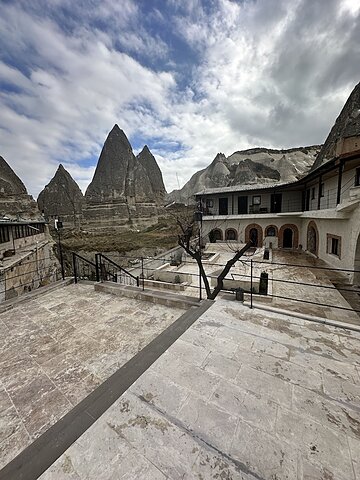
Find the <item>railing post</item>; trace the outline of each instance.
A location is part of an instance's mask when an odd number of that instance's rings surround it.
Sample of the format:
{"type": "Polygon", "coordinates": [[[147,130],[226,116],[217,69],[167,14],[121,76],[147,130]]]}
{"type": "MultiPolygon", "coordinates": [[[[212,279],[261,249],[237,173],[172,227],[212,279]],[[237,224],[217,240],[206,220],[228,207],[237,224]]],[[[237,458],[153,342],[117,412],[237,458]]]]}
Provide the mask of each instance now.
{"type": "Polygon", "coordinates": [[[99,259],[99,253],[96,253],[95,256],[96,273],[96,281],[99,282],[100,282],[100,276],[99,259]]]}
{"type": "Polygon", "coordinates": [[[251,272],[251,277],[250,294],[250,307],[252,310],[253,306],[253,261],[251,258],[250,262],[251,272]]]}
{"type": "Polygon", "coordinates": [[[144,286],[144,259],[145,258],[141,257],[141,270],[142,274],[141,272],[142,280],[142,289],[144,292],[145,287],[144,286]]]}
{"type": "Polygon", "coordinates": [[[140,285],[140,283],[139,276],[136,277],[137,287],[141,286],[140,285]]]}
{"type": "Polygon", "coordinates": [[[103,275],[102,258],[101,259],[102,255],[101,253],[98,254],[99,262],[99,281],[102,282],[104,281],[103,275]]]}
{"type": "Polygon", "coordinates": [[[202,283],[201,270],[199,265],[199,299],[201,302],[202,298],[202,283]]]}
{"type": "Polygon", "coordinates": [[[77,283],[77,269],[76,256],[75,252],[72,253],[73,261],[73,266],[74,278],[74,282],[77,283]]]}
{"type": "Polygon", "coordinates": [[[61,267],[62,279],[65,280],[65,276],[64,261],[62,249],[60,233],[60,230],[58,230],[59,247],[59,251],[61,267]]]}

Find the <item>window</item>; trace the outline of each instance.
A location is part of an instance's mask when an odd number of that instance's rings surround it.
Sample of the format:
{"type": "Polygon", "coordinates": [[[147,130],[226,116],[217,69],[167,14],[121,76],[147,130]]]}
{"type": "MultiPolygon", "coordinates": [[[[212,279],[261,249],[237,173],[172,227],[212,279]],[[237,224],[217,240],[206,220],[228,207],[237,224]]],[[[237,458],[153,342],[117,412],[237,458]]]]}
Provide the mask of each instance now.
{"type": "Polygon", "coordinates": [[[9,233],[9,227],[7,226],[1,226],[0,229],[0,243],[5,243],[9,242],[10,238],[9,233]]]}
{"type": "Polygon", "coordinates": [[[266,236],[276,236],[276,232],[275,227],[268,227],[266,231],[266,236]]]}
{"type": "Polygon", "coordinates": [[[206,199],[206,207],[208,208],[212,208],[213,206],[213,200],[211,199],[206,199]]]}
{"type": "Polygon", "coordinates": [[[356,169],[355,178],[355,186],[360,186],[360,168],[358,168],[356,169]]]}
{"type": "Polygon", "coordinates": [[[338,255],[339,253],[339,239],[335,238],[332,238],[331,241],[331,253],[335,255],[338,255]]]}
{"type": "Polygon", "coordinates": [[[324,197],[324,183],[321,183],[320,186],[320,197],[324,197]]]}
{"type": "Polygon", "coordinates": [[[253,205],[260,205],[261,203],[261,197],[260,195],[258,196],[253,196],[253,205]]]}
{"type": "Polygon", "coordinates": [[[312,187],[311,192],[311,199],[314,200],[315,198],[315,187],[312,187]]]}
{"type": "Polygon", "coordinates": [[[341,256],[341,237],[336,235],[328,234],[327,235],[327,253],[333,255],[334,255],[340,258],[341,256]]]}

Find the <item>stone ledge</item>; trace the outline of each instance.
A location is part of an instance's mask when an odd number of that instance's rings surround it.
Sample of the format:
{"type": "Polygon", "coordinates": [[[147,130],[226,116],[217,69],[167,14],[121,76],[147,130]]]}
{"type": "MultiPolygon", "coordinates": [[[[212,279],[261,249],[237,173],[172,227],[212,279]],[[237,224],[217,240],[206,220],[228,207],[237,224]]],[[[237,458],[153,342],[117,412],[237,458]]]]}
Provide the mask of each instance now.
{"type": "Polygon", "coordinates": [[[95,291],[103,292],[116,295],[127,296],[127,297],[164,305],[176,308],[188,309],[193,306],[200,306],[200,301],[196,298],[167,292],[163,292],[152,290],[143,290],[139,287],[125,286],[108,282],[95,284],[95,291]]]}
{"type": "Polygon", "coordinates": [[[55,289],[63,287],[74,283],[73,277],[69,277],[64,280],[60,280],[52,283],[48,285],[35,289],[28,293],[23,294],[19,297],[11,299],[5,301],[0,304],[0,313],[9,310],[30,299],[33,299],[55,289]]]}

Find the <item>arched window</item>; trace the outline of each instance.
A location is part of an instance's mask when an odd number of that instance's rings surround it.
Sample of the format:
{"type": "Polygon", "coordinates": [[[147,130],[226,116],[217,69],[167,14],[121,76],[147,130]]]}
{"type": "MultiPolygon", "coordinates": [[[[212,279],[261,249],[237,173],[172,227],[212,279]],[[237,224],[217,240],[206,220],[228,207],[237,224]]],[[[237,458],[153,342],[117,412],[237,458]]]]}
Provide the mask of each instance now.
{"type": "Polygon", "coordinates": [[[231,229],[227,229],[225,235],[226,240],[232,241],[237,240],[237,231],[235,229],[229,228],[231,229]]]}
{"type": "Polygon", "coordinates": [[[223,235],[221,230],[219,229],[213,229],[209,234],[209,239],[211,243],[215,243],[216,241],[220,241],[223,239],[223,235]]]}
{"type": "Polygon", "coordinates": [[[276,228],[273,226],[269,226],[268,228],[267,226],[266,232],[266,236],[268,236],[275,237],[276,235],[276,228]]]}

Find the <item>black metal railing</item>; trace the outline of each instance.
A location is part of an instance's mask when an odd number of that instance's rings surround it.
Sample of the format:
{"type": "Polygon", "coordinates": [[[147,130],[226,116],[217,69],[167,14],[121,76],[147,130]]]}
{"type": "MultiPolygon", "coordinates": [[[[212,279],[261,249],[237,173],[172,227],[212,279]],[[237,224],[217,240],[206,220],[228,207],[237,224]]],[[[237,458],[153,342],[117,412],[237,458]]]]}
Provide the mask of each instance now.
{"type": "Polygon", "coordinates": [[[130,285],[139,287],[140,283],[139,277],[131,273],[122,266],[112,260],[103,254],[98,252],[95,256],[95,263],[97,274],[97,281],[111,281],[125,285],[130,285]]]}
{"type": "Polygon", "coordinates": [[[98,281],[98,276],[97,267],[95,263],[76,253],[72,252],[73,273],[75,284],[80,280],[98,281]]]}

